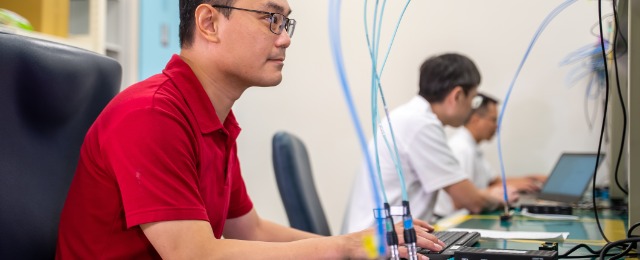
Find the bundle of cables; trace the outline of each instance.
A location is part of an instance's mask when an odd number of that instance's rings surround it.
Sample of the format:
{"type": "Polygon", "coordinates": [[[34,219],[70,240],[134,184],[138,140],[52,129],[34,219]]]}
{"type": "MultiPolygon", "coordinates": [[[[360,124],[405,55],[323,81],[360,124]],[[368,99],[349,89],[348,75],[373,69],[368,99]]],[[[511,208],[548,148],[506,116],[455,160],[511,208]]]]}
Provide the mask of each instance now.
{"type": "MultiPolygon", "coordinates": [[[[637,254],[631,252],[634,248],[635,243],[640,242],[640,237],[635,237],[631,235],[633,231],[640,223],[637,223],[629,227],[626,239],[615,241],[610,241],[604,233],[599,220],[598,211],[596,207],[596,189],[595,189],[597,169],[599,157],[597,157],[595,167],[593,181],[593,193],[592,200],[595,218],[599,231],[602,236],[607,243],[601,250],[594,250],[585,244],[580,244],[570,249],[565,253],[559,256],[559,258],[574,258],[597,257],[604,260],[604,257],[610,256],[614,259],[637,254]],[[571,254],[581,248],[585,248],[593,255],[588,255],[572,256],[571,254]],[[612,248],[617,248],[623,251],[614,253],[608,253],[612,248]]],[[[534,35],[524,56],[519,65],[508,89],[505,99],[498,121],[498,146],[501,174],[503,179],[505,179],[505,171],[502,157],[501,142],[502,123],[507,105],[515,83],[525,63],[532,48],[540,35],[551,21],[560,13],[572,4],[577,0],[566,0],[557,7],[547,16],[534,35]]],[[[601,53],[601,59],[596,59],[593,65],[602,67],[596,67],[596,75],[605,77],[598,83],[604,83],[605,87],[605,98],[602,125],[598,145],[598,154],[601,153],[607,113],[609,90],[609,71],[607,65],[607,42],[604,38],[602,22],[602,0],[598,0],[598,12],[600,47],[596,51],[601,53]]],[[[612,0],[614,16],[614,21],[616,25],[613,47],[611,47],[615,69],[618,88],[618,94],[622,108],[623,118],[622,138],[615,171],[616,179],[616,183],[626,194],[626,190],[620,184],[618,180],[618,171],[625,140],[627,120],[626,117],[626,107],[623,100],[619,82],[617,61],[616,44],[618,36],[618,21],[616,0],[612,0]]],[[[505,192],[505,201],[508,201],[507,193],[505,192]]],[[[591,92],[590,86],[587,93],[591,92]]]]}
{"type": "Polygon", "coordinates": [[[364,15],[366,38],[369,53],[371,60],[371,105],[373,134],[375,166],[366,144],[365,138],[356,113],[347,79],[342,55],[340,35],[340,0],[331,0],[330,5],[329,29],[333,57],[342,88],[358,137],[366,162],[372,189],[372,194],[376,207],[373,212],[382,212],[374,216],[377,222],[376,253],[369,256],[376,257],[386,255],[387,245],[392,259],[399,259],[398,246],[398,240],[389,204],[383,184],[380,168],[380,162],[378,152],[378,129],[383,138],[386,146],[390,153],[401,183],[402,198],[404,238],[409,254],[409,260],[417,259],[416,234],[414,229],[402,167],[401,167],[393,130],[389,120],[387,119],[389,132],[385,132],[378,113],[378,102],[382,102],[384,108],[385,116],[389,119],[389,114],[380,79],[398,29],[404,14],[411,0],[407,0],[397,22],[384,59],[382,63],[378,62],[382,23],[387,0],[380,1],[376,0],[375,3],[371,34],[369,30],[367,15],[368,1],[364,0],[364,15]],[[384,202],[380,199],[382,194],[384,202]]]}

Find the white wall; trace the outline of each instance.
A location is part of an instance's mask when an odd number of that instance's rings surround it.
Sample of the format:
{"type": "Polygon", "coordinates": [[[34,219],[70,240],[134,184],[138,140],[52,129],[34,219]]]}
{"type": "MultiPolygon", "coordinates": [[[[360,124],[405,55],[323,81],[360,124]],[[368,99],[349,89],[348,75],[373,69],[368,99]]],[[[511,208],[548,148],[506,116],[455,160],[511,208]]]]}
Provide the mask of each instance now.
{"type": "MultiPolygon", "coordinates": [[[[331,58],[328,35],[328,1],[288,0],[294,11],[292,17],[299,21],[292,44],[288,50],[283,82],[275,88],[252,88],[237,103],[235,110],[243,130],[239,140],[239,152],[246,183],[257,209],[262,216],[282,224],[288,224],[275,181],[271,160],[271,137],[277,130],[285,130],[295,134],[305,141],[311,158],[317,188],[333,232],[339,232],[352,180],[361,162],[361,155],[354,128],[350,120],[331,58]]],[[[418,67],[426,57],[445,52],[457,52],[468,55],[476,62],[483,76],[481,90],[503,99],[509,84],[529,42],[540,23],[562,0],[539,0],[458,0],[436,1],[414,0],[406,13],[382,79],[389,107],[393,108],[405,102],[417,93],[418,67]]],[[[551,23],[534,48],[513,92],[503,124],[503,147],[508,175],[549,171],[561,151],[596,151],[599,127],[588,130],[583,110],[584,82],[572,88],[565,86],[565,76],[572,68],[557,65],[566,55],[588,43],[596,43],[597,39],[590,34],[590,29],[597,21],[597,1],[581,0],[570,7],[551,23]]],[[[370,62],[367,54],[363,23],[363,1],[348,0],[342,3],[342,35],[347,71],[360,116],[369,138],[370,134],[369,96],[370,62]]],[[[383,45],[385,51],[390,28],[394,25],[404,1],[388,1],[385,14],[383,45]]],[[[492,142],[484,147],[487,155],[497,170],[496,144],[492,142]]]]}

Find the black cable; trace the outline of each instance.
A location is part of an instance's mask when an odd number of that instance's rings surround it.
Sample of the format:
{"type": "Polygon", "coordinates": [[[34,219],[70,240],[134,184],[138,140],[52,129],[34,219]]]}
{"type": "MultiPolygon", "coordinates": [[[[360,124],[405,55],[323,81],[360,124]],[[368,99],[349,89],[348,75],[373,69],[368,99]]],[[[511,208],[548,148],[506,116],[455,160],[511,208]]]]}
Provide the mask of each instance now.
{"type": "MultiPolygon", "coordinates": [[[[612,1],[613,6],[613,10],[615,26],[615,29],[613,45],[613,52],[614,60],[615,72],[618,94],[622,110],[623,118],[623,124],[622,135],[620,144],[620,148],[616,164],[614,175],[616,184],[621,191],[626,195],[628,195],[628,191],[624,188],[622,186],[619,180],[619,168],[622,157],[626,137],[627,119],[627,113],[625,103],[622,94],[618,70],[618,62],[616,53],[617,45],[617,40],[620,27],[618,23],[618,17],[616,7],[616,0],[612,1]]],[[[605,73],[609,73],[606,70],[605,73]]]]}
{"type": "Polygon", "coordinates": [[[581,259],[590,258],[599,257],[599,255],[579,255],[575,256],[565,256],[563,257],[559,256],[558,259],[573,259],[573,258],[577,259],[581,259]]]}
{"type": "MultiPolygon", "coordinates": [[[[598,250],[596,250],[592,249],[589,245],[585,244],[579,244],[568,250],[563,254],[559,255],[558,256],[559,259],[566,258],[564,259],[579,258],[592,258],[599,257],[601,253],[602,249],[598,250]],[[584,248],[585,249],[591,253],[590,255],[579,255],[571,256],[569,255],[573,253],[580,248],[584,248]]],[[[622,250],[626,250],[619,253],[608,253],[603,256],[605,256],[609,257],[609,256],[613,257],[625,255],[628,256],[635,256],[636,254],[635,253],[631,254],[628,254],[631,248],[627,247],[626,249],[623,245],[614,245],[617,247],[622,250]]],[[[640,225],[640,223],[637,224],[640,225]]]]}
{"type": "MultiPolygon", "coordinates": [[[[612,256],[612,259],[616,259],[629,254],[629,252],[633,247],[631,243],[621,252],[614,255],[606,253],[614,247],[623,247],[626,243],[635,242],[640,242],[640,237],[631,237],[632,231],[640,225],[640,223],[637,223],[630,227],[627,234],[628,238],[612,242],[605,235],[599,220],[595,197],[595,188],[598,164],[599,164],[599,155],[596,159],[596,164],[594,173],[592,195],[592,200],[596,222],[599,230],[603,238],[607,243],[601,250],[595,251],[585,244],[579,244],[569,250],[564,254],[559,256],[559,258],[575,258],[594,257],[593,255],[583,256],[568,256],[579,248],[585,248],[594,255],[599,253],[600,259],[604,259],[605,256],[612,256]]],[[[603,59],[604,60],[605,80],[605,86],[606,90],[602,126],[598,146],[598,154],[601,153],[602,140],[604,135],[608,103],[609,89],[609,81],[607,63],[606,64],[607,56],[604,44],[604,41],[602,25],[602,0],[598,0],[598,16],[600,35],[600,41],[603,59]]],[[[619,28],[617,16],[617,11],[615,7],[615,0],[613,0],[614,10],[614,17],[616,25],[616,30],[614,38],[614,57],[618,57],[615,52],[618,30],[619,28]]],[[[616,69],[616,78],[618,85],[618,90],[621,103],[624,104],[622,99],[621,92],[619,85],[619,80],[617,62],[617,58],[615,62],[616,69]]],[[[623,105],[623,113],[625,114],[623,139],[626,134],[626,110],[623,105]]],[[[617,174],[621,153],[619,156],[616,168],[616,181],[618,184],[617,174]]],[[[626,40],[622,34],[621,35],[626,44],[626,40]]]]}
{"type": "MultiPolygon", "coordinates": [[[[634,249],[633,243],[629,243],[623,251],[613,256],[609,259],[617,259],[624,256],[628,256],[630,251],[633,249],[634,249]]],[[[619,247],[624,246],[624,244],[619,242],[624,240],[619,240],[617,241],[612,242],[615,243],[621,244],[617,246],[619,247]]],[[[628,239],[630,239],[631,238],[629,234],[627,238],[628,239]]],[[[602,248],[604,249],[606,246],[602,248]]]]}
{"type": "MultiPolygon", "coordinates": [[[[619,56],[615,56],[611,58],[607,58],[608,60],[612,60],[613,59],[618,58],[623,55],[626,54],[627,44],[626,39],[623,34],[620,34],[621,39],[622,38],[624,46],[623,50],[617,55],[621,55],[619,56]]],[[[599,23],[597,21],[591,28],[589,33],[595,37],[600,37],[598,34],[593,31],[595,29],[599,27],[599,23]]],[[[604,18],[611,16],[612,18],[614,15],[614,13],[606,15],[605,14],[604,18]]],[[[616,11],[618,10],[614,9],[615,12],[618,12],[616,11]]]]}
{"type": "MultiPolygon", "coordinates": [[[[624,256],[628,256],[632,248],[633,248],[632,243],[630,243],[625,250],[617,254],[613,255],[610,259],[617,259],[624,256]]],[[[605,256],[609,256],[609,254],[605,254],[605,256]]]]}
{"type": "MultiPolygon", "coordinates": [[[[590,34],[595,37],[599,37],[599,35],[593,30],[595,29],[600,25],[597,22],[593,24],[590,29],[590,34]]],[[[608,14],[603,17],[603,18],[607,18],[611,16],[613,16],[613,14],[608,14]]]]}
{"type": "MultiPolygon", "coordinates": [[[[558,256],[559,259],[566,258],[564,259],[581,258],[592,258],[599,257],[601,253],[602,249],[598,250],[594,250],[589,246],[585,244],[578,244],[564,253],[564,254],[558,256]],[[570,254],[581,248],[584,248],[592,254],[588,255],[578,255],[570,256],[570,254]]],[[[605,256],[609,256],[614,257],[621,254],[622,253],[624,253],[624,255],[630,256],[633,254],[628,254],[628,251],[624,251],[618,254],[614,253],[610,253],[603,255],[605,256]]],[[[626,249],[620,245],[621,249],[626,249]]]]}
{"type": "Polygon", "coordinates": [[[581,248],[585,248],[587,250],[591,253],[595,255],[599,255],[600,254],[600,250],[593,250],[592,248],[585,244],[579,244],[570,249],[568,251],[561,255],[559,255],[559,258],[569,258],[569,255],[575,251],[581,248]]]}
{"type": "Polygon", "coordinates": [[[640,221],[631,226],[627,232],[627,239],[620,240],[609,243],[601,249],[596,251],[592,249],[586,244],[581,244],[577,245],[569,250],[564,254],[559,256],[559,258],[575,258],[605,256],[611,256],[611,259],[617,259],[624,256],[631,256],[629,257],[637,256],[637,253],[629,254],[629,253],[633,248],[633,244],[631,243],[625,247],[624,243],[632,242],[628,240],[632,238],[638,238],[632,236],[632,232],[640,225],[640,221]],[[572,256],[568,256],[575,251],[580,248],[585,248],[594,255],[572,256]],[[613,253],[609,254],[605,253],[615,246],[625,250],[621,252],[616,254],[613,253]],[[602,255],[603,249],[604,251],[604,255],[602,255]]]}
{"type": "MultiPolygon", "coordinates": [[[[640,242],[640,237],[634,237],[630,238],[624,239],[609,243],[602,248],[600,254],[600,260],[604,260],[604,257],[608,255],[606,254],[608,250],[612,249],[612,248],[622,244],[637,242],[640,242]]],[[[617,255],[610,259],[617,259],[621,257],[625,255],[621,255],[619,256],[617,255]]]]}
{"type": "Polygon", "coordinates": [[[628,238],[632,237],[632,234],[633,230],[639,226],[640,226],[640,222],[638,222],[631,226],[627,232],[627,236],[628,238]]]}
{"type": "MultiPolygon", "coordinates": [[[[610,259],[617,259],[624,256],[630,256],[629,252],[634,248],[633,245],[633,243],[629,243],[623,251],[611,257],[613,258],[610,259]]],[[[636,223],[629,228],[627,232],[627,239],[629,239],[634,237],[636,237],[632,235],[633,230],[639,226],[640,226],[640,222],[638,223],[636,223]]],[[[619,245],[619,247],[623,247],[625,245],[619,245]]],[[[615,243],[619,242],[617,241],[613,242],[615,243]]],[[[610,255],[605,255],[608,256],[610,255]]]]}
{"type": "Polygon", "coordinates": [[[607,71],[608,71],[606,60],[607,59],[606,54],[604,43],[603,31],[602,26],[602,0],[598,0],[598,16],[600,35],[600,41],[603,59],[604,60],[605,80],[606,91],[605,96],[605,101],[602,124],[599,140],[595,166],[594,175],[592,183],[592,201],[594,209],[595,220],[597,224],[600,233],[606,242],[610,243],[610,242],[604,233],[601,225],[599,219],[598,212],[596,204],[596,180],[599,163],[600,156],[602,148],[602,142],[606,125],[606,120],[608,104],[609,92],[609,79],[607,71]]]}
{"type": "MultiPolygon", "coordinates": [[[[558,257],[560,260],[561,258],[568,259],[575,259],[596,258],[600,256],[598,255],[576,255],[576,256],[558,257]]],[[[612,253],[604,255],[606,257],[612,256],[611,257],[610,259],[614,259],[613,257],[615,257],[617,256],[612,253]]],[[[637,254],[627,254],[624,256],[633,257],[637,257],[637,254]]]]}
{"type": "MultiPolygon", "coordinates": [[[[633,248],[633,243],[630,243],[623,251],[613,256],[611,259],[617,259],[623,256],[629,256],[629,254],[628,254],[633,248]]],[[[634,237],[636,237],[632,235],[633,230],[639,226],[640,226],[640,222],[638,222],[631,226],[627,232],[627,239],[629,239],[634,237]]]]}

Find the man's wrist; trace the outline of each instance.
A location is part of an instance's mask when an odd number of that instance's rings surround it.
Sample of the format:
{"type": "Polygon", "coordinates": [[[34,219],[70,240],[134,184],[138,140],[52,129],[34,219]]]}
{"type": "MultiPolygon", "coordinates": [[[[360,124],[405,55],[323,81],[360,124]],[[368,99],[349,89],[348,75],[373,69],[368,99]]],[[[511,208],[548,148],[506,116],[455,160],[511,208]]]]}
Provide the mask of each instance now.
{"type": "Polygon", "coordinates": [[[361,235],[360,232],[338,236],[333,238],[339,238],[334,241],[338,243],[337,248],[339,248],[339,254],[336,259],[353,259],[362,258],[362,252],[360,252],[362,247],[362,241],[360,238],[361,235]]]}

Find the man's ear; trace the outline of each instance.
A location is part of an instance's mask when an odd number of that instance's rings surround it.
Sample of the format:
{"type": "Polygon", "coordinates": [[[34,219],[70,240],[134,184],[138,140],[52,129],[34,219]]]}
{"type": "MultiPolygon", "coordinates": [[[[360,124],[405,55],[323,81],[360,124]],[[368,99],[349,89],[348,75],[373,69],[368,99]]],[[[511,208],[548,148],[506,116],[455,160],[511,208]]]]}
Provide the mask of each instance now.
{"type": "Polygon", "coordinates": [[[468,96],[464,93],[464,89],[462,89],[462,86],[455,86],[457,87],[453,88],[453,92],[455,95],[456,101],[460,102],[461,101],[468,96]]]}
{"type": "Polygon", "coordinates": [[[195,15],[195,27],[194,38],[201,37],[205,39],[210,42],[219,42],[219,32],[220,20],[225,17],[218,10],[211,6],[206,4],[201,4],[196,8],[195,15]]]}
{"type": "Polygon", "coordinates": [[[465,98],[465,94],[463,89],[461,86],[457,86],[453,88],[453,89],[450,93],[450,95],[449,95],[452,102],[456,103],[460,102],[465,98]]]}

